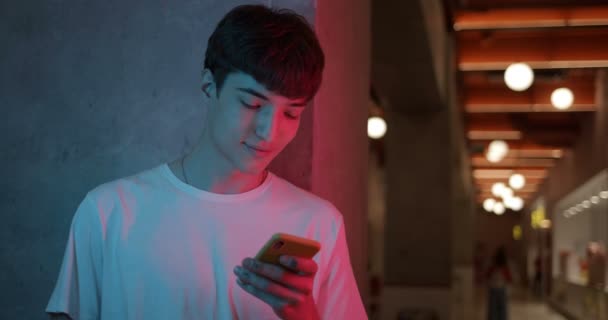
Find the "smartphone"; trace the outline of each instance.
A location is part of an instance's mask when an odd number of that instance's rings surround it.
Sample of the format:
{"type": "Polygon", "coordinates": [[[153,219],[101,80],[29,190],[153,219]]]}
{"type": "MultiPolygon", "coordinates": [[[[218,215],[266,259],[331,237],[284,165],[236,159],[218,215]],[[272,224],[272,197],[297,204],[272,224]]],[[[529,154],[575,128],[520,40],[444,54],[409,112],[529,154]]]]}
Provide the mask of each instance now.
{"type": "Polygon", "coordinates": [[[286,255],[307,258],[313,258],[321,248],[320,243],[314,240],[284,233],[275,233],[266,243],[255,257],[259,261],[280,265],[279,259],[281,255],[286,255]]]}

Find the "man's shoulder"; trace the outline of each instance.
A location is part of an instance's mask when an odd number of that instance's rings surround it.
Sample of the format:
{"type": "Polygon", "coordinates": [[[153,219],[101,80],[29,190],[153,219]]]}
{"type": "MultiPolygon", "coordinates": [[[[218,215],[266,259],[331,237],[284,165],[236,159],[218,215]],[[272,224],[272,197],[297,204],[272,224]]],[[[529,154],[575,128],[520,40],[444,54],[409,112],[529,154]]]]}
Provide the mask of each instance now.
{"type": "Polygon", "coordinates": [[[295,205],[310,208],[310,212],[322,214],[326,217],[336,221],[342,220],[342,216],[339,210],[334,205],[334,204],[320,196],[298,186],[278,176],[274,175],[273,192],[279,197],[295,205]]]}
{"type": "Polygon", "coordinates": [[[164,164],[152,168],[146,169],[136,173],[102,183],[88,192],[87,197],[100,202],[110,202],[118,196],[123,196],[121,197],[136,195],[141,192],[155,188],[157,188],[162,182],[163,169],[164,164]]]}

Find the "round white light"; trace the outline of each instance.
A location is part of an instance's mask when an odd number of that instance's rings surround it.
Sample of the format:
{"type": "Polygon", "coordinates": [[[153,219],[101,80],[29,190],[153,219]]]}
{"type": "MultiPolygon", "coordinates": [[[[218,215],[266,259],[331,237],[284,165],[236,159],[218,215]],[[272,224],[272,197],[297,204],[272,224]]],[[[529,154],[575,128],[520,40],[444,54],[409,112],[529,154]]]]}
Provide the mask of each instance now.
{"type": "Polygon", "coordinates": [[[496,201],[492,198],[487,198],[483,203],[483,208],[488,212],[492,212],[495,204],[496,204],[496,201]]]}
{"type": "Polygon", "coordinates": [[[505,184],[500,182],[493,184],[491,191],[493,195],[497,197],[501,197],[504,188],[506,188],[505,184]]]}
{"type": "Polygon", "coordinates": [[[507,144],[505,141],[499,140],[494,140],[489,144],[488,149],[486,155],[487,160],[494,163],[501,161],[507,154],[509,149],[507,144]]]}
{"type": "Polygon", "coordinates": [[[489,162],[493,163],[497,163],[499,162],[504,158],[498,154],[494,153],[489,153],[489,151],[486,155],[486,158],[489,162]]]}
{"type": "Polygon", "coordinates": [[[533,71],[528,64],[522,63],[515,63],[510,65],[509,65],[504,74],[504,80],[507,86],[511,89],[515,91],[523,91],[529,88],[532,84],[534,80],[534,75],[533,71]]]}
{"type": "Polygon", "coordinates": [[[601,191],[599,195],[602,199],[608,199],[608,191],[601,191]]]}
{"type": "Polygon", "coordinates": [[[557,109],[562,110],[566,110],[572,106],[574,100],[574,96],[571,90],[567,88],[559,88],[555,89],[551,95],[551,101],[553,106],[557,109]]]}
{"type": "Polygon", "coordinates": [[[578,204],[577,206],[576,204],[576,209],[578,212],[582,212],[584,208],[582,204],[578,204]]]}
{"type": "Polygon", "coordinates": [[[497,215],[502,215],[505,211],[505,207],[502,203],[498,202],[499,203],[496,203],[493,209],[493,212],[497,215]]]}
{"type": "Polygon", "coordinates": [[[524,205],[523,199],[519,197],[513,197],[506,200],[505,205],[509,208],[515,211],[518,211],[522,209],[524,205]]]}
{"type": "Polygon", "coordinates": [[[597,196],[592,196],[590,200],[592,204],[598,204],[600,202],[600,198],[597,196]]]}
{"type": "Polygon", "coordinates": [[[385,134],[387,130],[387,126],[385,120],[379,117],[370,117],[368,120],[368,136],[373,139],[378,139],[382,138],[385,134]]]}
{"type": "Polygon", "coordinates": [[[513,198],[514,195],[513,190],[508,187],[504,187],[502,190],[502,192],[501,197],[506,200],[506,199],[510,199],[513,198]]]}
{"type": "Polygon", "coordinates": [[[519,174],[512,174],[509,180],[509,185],[514,189],[518,190],[524,187],[525,185],[525,178],[523,175],[519,174]]]}
{"type": "Polygon", "coordinates": [[[584,208],[590,208],[591,206],[591,202],[588,200],[584,200],[582,204],[584,208]]]}

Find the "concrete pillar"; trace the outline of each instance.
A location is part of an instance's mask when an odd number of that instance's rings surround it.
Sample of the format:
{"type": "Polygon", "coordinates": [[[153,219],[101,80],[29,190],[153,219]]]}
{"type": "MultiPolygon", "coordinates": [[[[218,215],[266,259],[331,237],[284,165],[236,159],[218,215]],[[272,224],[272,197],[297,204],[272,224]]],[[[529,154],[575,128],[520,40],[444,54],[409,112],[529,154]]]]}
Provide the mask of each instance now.
{"type": "MultiPolygon", "coordinates": [[[[435,313],[441,319],[473,319],[473,283],[472,254],[475,205],[474,201],[470,165],[466,145],[461,113],[456,92],[456,88],[453,40],[445,31],[442,6],[438,1],[421,1],[419,6],[424,22],[423,27],[415,31],[425,33],[425,42],[410,45],[427,45],[432,59],[431,67],[423,74],[434,75],[426,84],[428,90],[435,90],[433,95],[417,94],[415,87],[425,80],[416,75],[407,73],[405,68],[400,82],[393,84],[400,86],[401,97],[417,97],[418,99],[393,99],[388,106],[388,132],[386,137],[387,167],[387,201],[385,233],[385,282],[381,309],[382,319],[394,319],[400,310],[425,309],[435,313]]],[[[404,65],[419,64],[409,59],[404,65]]]]}
{"type": "Polygon", "coordinates": [[[449,118],[446,109],[439,112],[416,116],[392,112],[387,117],[389,130],[387,134],[387,203],[385,233],[385,277],[384,296],[382,306],[385,318],[393,318],[400,308],[429,308],[435,310],[443,320],[449,315],[451,264],[451,219],[450,182],[451,166],[446,160],[450,158],[449,118]]]}

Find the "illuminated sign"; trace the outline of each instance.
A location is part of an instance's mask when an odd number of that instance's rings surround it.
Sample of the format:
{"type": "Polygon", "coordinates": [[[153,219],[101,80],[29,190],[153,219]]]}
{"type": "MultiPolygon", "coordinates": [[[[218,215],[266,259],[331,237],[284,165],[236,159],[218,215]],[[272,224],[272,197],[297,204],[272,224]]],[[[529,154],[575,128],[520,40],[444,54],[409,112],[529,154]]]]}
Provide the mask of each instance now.
{"type": "Polygon", "coordinates": [[[542,221],[546,220],[545,210],[544,206],[540,205],[531,213],[531,224],[532,228],[537,229],[542,227],[542,221]]]}
{"type": "Polygon", "coordinates": [[[515,225],[512,232],[513,234],[513,239],[516,240],[520,240],[522,236],[522,229],[520,225],[515,225]]]}

